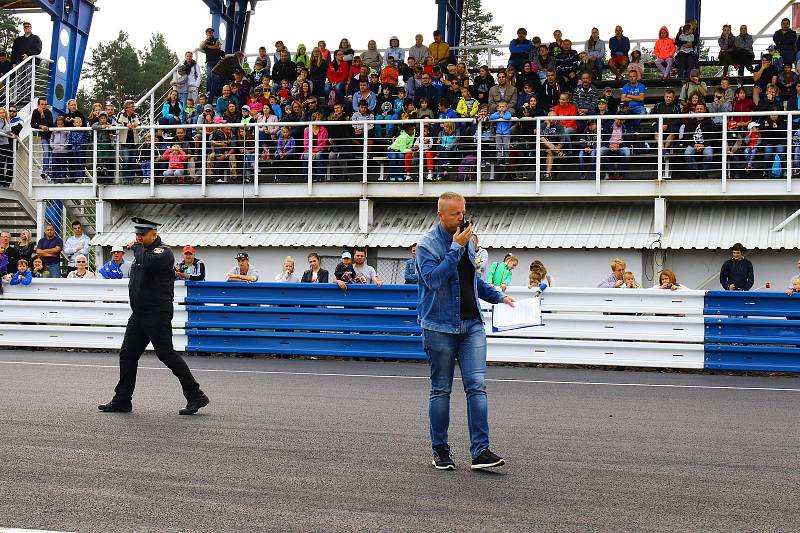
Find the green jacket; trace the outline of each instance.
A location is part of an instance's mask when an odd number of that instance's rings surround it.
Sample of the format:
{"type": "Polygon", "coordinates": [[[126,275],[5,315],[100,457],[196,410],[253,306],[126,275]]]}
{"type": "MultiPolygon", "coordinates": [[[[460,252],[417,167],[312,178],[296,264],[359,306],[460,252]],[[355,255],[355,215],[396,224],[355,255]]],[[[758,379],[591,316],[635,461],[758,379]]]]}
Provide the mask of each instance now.
{"type": "Polygon", "coordinates": [[[512,277],[512,272],[505,262],[493,262],[490,267],[487,274],[487,280],[489,284],[496,287],[504,284],[509,287],[512,277]]]}
{"type": "Polygon", "coordinates": [[[395,140],[390,146],[389,149],[393,151],[405,153],[410,153],[414,142],[414,138],[405,131],[401,131],[399,135],[395,140]]]}

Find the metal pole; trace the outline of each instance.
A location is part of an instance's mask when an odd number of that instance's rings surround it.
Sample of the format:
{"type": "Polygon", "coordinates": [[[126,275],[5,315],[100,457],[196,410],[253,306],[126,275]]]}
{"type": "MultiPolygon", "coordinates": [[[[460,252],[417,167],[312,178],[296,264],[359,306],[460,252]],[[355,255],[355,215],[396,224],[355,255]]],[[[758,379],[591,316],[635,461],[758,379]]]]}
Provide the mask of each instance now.
{"type": "Polygon", "coordinates": [[[307,157],[308,157],[307,174],[307,191],[309,195],[312,195],[313,187],[313,132],[312,125],[310,122],[307,127],[308,133],[308,140],[309,138],[307,157]]]}
{"type": "MultiPolygon", "coordinates": [[[[119,131],[116,132],[115,139],[115,183],[118,183],[120,176],[120,136],[123,135],[123,132],[119,131]]],[[[127,135],[125,132],[124,134],[127,135]]]]}
{"type": "Polygon", "coordinates": [[[151,121],[150,134],[151,138],[150,147],[150,179],[149,183],[150,187],[150,197],[155,196],[155,134],[154,136],[155,129],[151,121]]]}
{"type": "Polygon", "coordinates": [[[154,118],[155,110],[154,112],[155,101],[154,92],[156,91],[154,91],[150,93],[150,108],[149,113],[150,125],[154,124],[154,118]]]}
{"type": "Polygon", "coordinates": [[[596,193],[599,194],[601,190],[601,145],[602,141],[601,132],[601,122],[600,117],[596,118],[595,157],[595,171],[596,193]]]}
{"type": "MultiPolygon", "coordinates": [[[[12,181],[17,178],[18,163],[17,165],[18,138],[16,136],[12,141],[13,152],[12,153],[12,181]]],[[[33,181],[33,172],[31,171],[29,172],[28,181],[29,183],[33,181]]],[[[30,135],[33,136],[33,131],[31,131],[30,135]]]]}
{"type": "Polygon", "coordinates": [[[727,124],[727,116],[723,117],[722,132],[722,171],[721,192],[725,193],[727,188],[727,154],[728,144],[727,140],[728,135],[727,124]]]}
{"type": "Polygon", "coordinates": [[[663,180],[663,165],[664,161],[663,154],[663,116],[659,116],[657,126],[657,180],[663,180]]]}
{"type": "Polygon", "coordinates": [[[29,197],[33,197],[33,172],[34,164],[33,151],[34,147],[33,140],[33,132],[28,136],[29,140],[28,167],[29,180],[28,181],[28,193],[29,197]]]}
{"type": "Polygon", "coordinates": [[[35,57],[31,56],[29,59],[30,61],[29,65],[30,69],[30,85],[31,83],[30,92],[30,99],[31,109],[36,108],[35,97],[35,76],[36,72],[35,67],[35,57]]]}
{"type": "Polygon", "coordinates": [[[254,185],[254,196],[258,196],[259,192],[259,161],[260,157],[259,150],[259,139],[260,129],[256,122],[254,129],[254,148],[255,152],[254,163],[254,177],[253,181],[254,185]]]}
{"type": "Polygon", "coordinates": [[[424,120],[420,120],[419,125],[420,130],[419,133],[420,144],[419,155],[419,171],[418,190],[418,194],[422,195],[424,191],[424,169],[425,147],[424,120]]]}
{"type": "Polygon", "coordinates": [[[368,131],[367,124],[363,124],[363,146],[362,159],[363,157],[362,166],[362,171],[363,183],[368,183],[368,131]]]}
{"type": "Polygon", "coordinates": [[[206,136],[207,132],[205,124],[201,124],[201,195],[205,196],[206,191],[207,171],[207,145],[206,136]]]}
{"type": "Polygon", "coordinates": [[[541,123],[538,117],[536,119],[536,132],[535,151],[536,149],[535,158],[535,166],[536,170],[535,181],[535,192],[538,194],[540,190],[541,172],[541,123]]]}
{"type": "Polygon", "coordinates": [[[98,181],[97,176],[97,160],[98,156],[97,143],[97,130],[93,130],[92,133],[92,170],[93,190],[93,194],[97,194],[98,181]]]}
{"type": "Polygon", "coordinates": [[[786,120],[787,130],[786,142],[787,146],[786,183],[786,191],[791,193],[792,185],[793,162],[792,159],[793,152],[792,147],[792,113],[789,113],[786,120]]]}
{"type": "Polygon", "coordinates": [[[477,120],[476,134],[477,138],[476,167],[476,193],[479,194],[481,193],[481,173],[482,151],[482,122],[477,120]]]}

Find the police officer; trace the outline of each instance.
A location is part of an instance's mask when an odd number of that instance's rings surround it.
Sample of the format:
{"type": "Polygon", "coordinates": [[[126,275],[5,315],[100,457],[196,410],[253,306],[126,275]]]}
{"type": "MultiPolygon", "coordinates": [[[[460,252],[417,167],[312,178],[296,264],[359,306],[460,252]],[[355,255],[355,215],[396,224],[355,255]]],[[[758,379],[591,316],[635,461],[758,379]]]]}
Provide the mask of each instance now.
{"type": "Polygon", "coordinates": [[[180,382],[188,403],[185,408],[179,410],[180,415],[191,415],[210,403],[209,399],[201,390],[184,360],[175,352],[172,342],[172,326],[174,291],[174,257],[169,247],[164,245],[157,233],[158,224],[141,218],[131,218],[135,226],[136,239],[132,244],[134,259],[130,269],[129,294],[132,314],[128,322],[120,353],[120,379],[115,389],[115,395],[109,403],[97,406],[102,412],[130,412],[132,408],[131,400],[135,386],[138,361],[147,346],[151,341],[159,359],[173,372],[180,382]]]}

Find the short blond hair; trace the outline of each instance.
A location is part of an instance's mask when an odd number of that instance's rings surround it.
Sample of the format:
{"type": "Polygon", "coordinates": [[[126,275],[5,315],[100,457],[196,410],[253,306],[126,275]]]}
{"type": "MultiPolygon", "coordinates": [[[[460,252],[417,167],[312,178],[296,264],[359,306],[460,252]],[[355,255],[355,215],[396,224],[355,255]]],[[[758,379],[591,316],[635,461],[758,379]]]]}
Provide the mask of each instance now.
{"type": "Polygon", "coordinates": [[[626,266],[626,262],[620,258],[615,258],[611,260],[611,265],[612,272],[616,267],[620,266],[623,268],[627,267],[626,266]]]}
{"type": "Polygon", "coordinates": [[[449,201],[459,201],[465,204],[465,198],[460,194],[452,191],[448,191],[441,194],[438,199],[437,206],[438,211],[442,211],[442,203],[449,201]]]}

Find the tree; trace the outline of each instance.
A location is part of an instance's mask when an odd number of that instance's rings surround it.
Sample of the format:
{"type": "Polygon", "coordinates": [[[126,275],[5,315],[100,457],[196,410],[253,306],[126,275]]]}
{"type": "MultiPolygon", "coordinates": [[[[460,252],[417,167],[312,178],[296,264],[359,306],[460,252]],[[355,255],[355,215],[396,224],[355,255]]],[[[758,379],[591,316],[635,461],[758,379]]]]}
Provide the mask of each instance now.
{"type": "Polygon", "coordinates": [[[138,99],[144,92],[141,77],[141,71],[139,53],[131,44],[127,33],[120,31],[117,38],[107,43],[100,43],[91,51],[91,59],[86,66],[86,80],[91,82],[89,87],[86,91],[93,101],[102,102],[109,100],[114,101],[118,109],[126,99],[138,99]]]}
{"type": "MultiPolygon", "coordinates": [[[[497,42],[503,30],[502,25],[492,25],[494,15],[490,12],[483,12],[482,0],[465,0],[464,4],[461,31],[459,42],[461,47],[492,44],[497,42]]],[[[459,54],[459,59],[467,63],[468,68],[476,68],[484,64],[486,59],[480,51],[464,51],[459,54]]],[[[499,50],[492,49],[491,54],[495,56],[500,55],[499,50]]]]}
{"type": "Polygon", "coordinates": [[[22,23],[21,19],[7,11],[0,11],[0,51],[5,51],[10,54],[13,41],[16,37],[20,35],[20,30],[22,23]]]}
{"type": "MultiPolygon", "coordinates": [[[[144,89],[143,94],[148,91],[171,69],[178,63],[178,55],[167,46],[164,35],[160,33],[156,33],[152,35],[149,43],[142,54],[141,69],[141,83],[144,89]]],[[[168,80],[155,91],[155,97],[158,101],[169,88],[172,80],[168,80]]]]}

